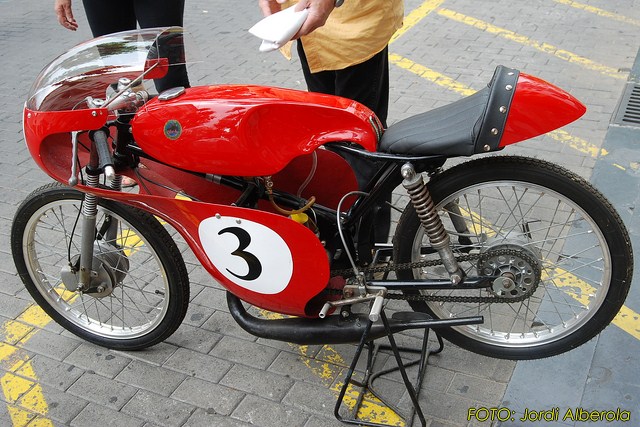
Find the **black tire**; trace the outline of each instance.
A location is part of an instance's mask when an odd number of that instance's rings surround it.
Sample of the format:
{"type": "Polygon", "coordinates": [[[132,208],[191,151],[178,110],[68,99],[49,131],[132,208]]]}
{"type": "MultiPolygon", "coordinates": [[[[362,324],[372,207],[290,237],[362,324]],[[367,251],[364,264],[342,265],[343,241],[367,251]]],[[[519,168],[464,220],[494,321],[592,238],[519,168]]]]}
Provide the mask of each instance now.
{"type": "Polygon", "coordinates": [[[77,221],[83,198],[83,193],[60,184],[54,183],[35,190],[19,207],[15,215],[11,232],[11,247],[16,268],[26,288],[40,307],[59,324],[79,337],[101,346],[123,350],[138,350],[154,345],[166,339],[178,328],[186,313],[189,300],[189,281],[182,256],[166,229],[152,215],[125,205],[106,200],[98,200],[97,230],[109,216],[119,221],[117,236],[113,240],[96,239],[94,245],[94,262],[102,265],[101,273],[107,286],[87,293],[69,290],[63,282],[63,277],[71,284],[75,275],[69,280],[68,265],[78,259],[81,238],[77,221]]]}
{"type": "MultiPolygon", "coordinates": [[[[438,318],[484,315],[484,324],[454,327],[441,330],[442,335],[451,342],[470,351],[492,357],[519,360],[543,358],[559,354],[577,347],[594,337],[612,321],[623,304],[629,289],[633,267],[633,259],[630,238],[620,218],[609,202],[586,181],[565,169],[541,160],[518,157],[490,157],[464,163],[434,177],[428,186],[435,205],[452,239],[455,254],[485,253],[489,250],[509,249],[519,251],[521,256],[496,258],[489,263],[465,262],[461,266],[468,276],[501,272],[513,269],[516,284],[523,280],[534,281],[532,271],[539,269],[541,277],[534,292],[523,301],[511,303],[452,302],[416,301],[410,303],[414,310],[426,312],[438,318]],[[457,218],[467,225],[468,235],[462,237],[459,226],[457,239],[451,218],[457,218]],[[452,209],[451,201],[457,201],[458,213],[447,211],[445,205],[452,209]]],[[[394,261],[398,263],[439,258],[429,248],[428,241],[413,207],[410,202],[399,221],[394,238],[394,261]]],[[[404,270],[397,273],[400,279],[448,277],[442,268],[432,268],[427,271],[420,269],[404,270]]],[[[445,295],[490,296],[495,292],[484,289],[471,291],[435,291],[430,294],[445,295]]]]}

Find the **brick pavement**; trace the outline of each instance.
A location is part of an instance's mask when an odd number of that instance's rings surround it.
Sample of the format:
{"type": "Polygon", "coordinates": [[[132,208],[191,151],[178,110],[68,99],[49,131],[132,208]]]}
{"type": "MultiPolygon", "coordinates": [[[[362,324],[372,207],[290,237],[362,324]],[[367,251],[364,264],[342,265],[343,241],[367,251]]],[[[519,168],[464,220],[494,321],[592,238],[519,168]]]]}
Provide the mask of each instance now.
{"type": "MultiPolygon", "coordinates": [[[[21,110],[27,90],[41,68],[64,49],[90,36],[79,3],[75,8],[81,30],[72,34],[56,24],[51,3],[33,0],[0,0],[0,49],[3,53],[0,80],[0,124],[4,132],[0,142],[0,275],[0,321],[3,325],[2,350],[16,349],[12,358],[2,358],[4,405],[0,405],[0,425],[59,425],[88,426],[106,420],[121,426],[243,426],[341,426],[331,414],[352,346],[299,346],[253,338],[234,324],[227,310],[223,292],[194,261],[185,247],[193,298],[183,325],[165,342],[143,352],[116,352],[88,344],[43,318],[32,328],[24,323],[24,312],[33,302],[17,278],[9,250],[9,226],[16,207],[29,192],[50,180],[36,168],[21,138],[21,110]]],[[[476,90],[487,84],[497,63],[512,66],[561,86],[589,105],[586,117],[564,129],[577,139],[565,144],[547,135],[518,145],[508,151],[545,158],[564,165],[588,178],[597,162],[609,162],[600,152],[611,117],[639,47],[640,0],[625,0],[572,2],[567,0],[542,0],[529,2],[446,0],[391,45],[390,51],[476,90]],[[588,59],[593,68],[585,68],[582,59],[588,59]],[[605,76],[604,66],[616,71],[605,76]],[[596,12],[593,8],[604,8],[609,14],[596,12]]],[[[305,89],[297,60],[288,62],[276,54],[258,54],[258,41],[245,32],[261,16],[253,1],[233,2],[189,0],[184,23],[200,45],[205,61],[192,71],[193,83],[254,83],[305,89]]],[[[528,392],[540,406],[562,401],[551,384],[526,379],[510,381],[518,363],[481,357],[448,345],[442,355],[431,359],[424,399],[430,426],[489,425],[466,419],[468,408],[508,405],[514,393],[526,407],[528,392]]],[[[390,123],[460,98],[461,94],[442,81],[433,82],[406,69],[392,65],[390,123]]],[[[594,371],[576,372],[570,359],[554,359],[541,366],[546,372],[559,369],[573,381],[568,388],[588,394],[585,402],[610,401],[615,384],[608,384],[594,371]],[[588,383],[593,380],[603,385],[585,391],[588,383]]],[[[617,344],[637,353],[638,342],[622,333],[617,344]]],[[[582,353],[570,352],[587,361],[579,369],[590,369],[590,353],[599,343],[593,342],[582,353]]],[[[637,394],[620,396],[620,404],[637,406],[637,394]]],[[[406,0],[407,14],[424,3],[419,0],[406,0]]],[[[617,337],[620,333],[611,326],[602,336],[617,337]]],[[[387,386],[392,391],[398,385],[392,379],[387,386]]],[[[638,159],[626,158],[622,168],[638,159]]],[[[628,381],[638,387],[638,378],[628,381]]],[[[415,342],[410,334],[402,339],[415,342]]]]}

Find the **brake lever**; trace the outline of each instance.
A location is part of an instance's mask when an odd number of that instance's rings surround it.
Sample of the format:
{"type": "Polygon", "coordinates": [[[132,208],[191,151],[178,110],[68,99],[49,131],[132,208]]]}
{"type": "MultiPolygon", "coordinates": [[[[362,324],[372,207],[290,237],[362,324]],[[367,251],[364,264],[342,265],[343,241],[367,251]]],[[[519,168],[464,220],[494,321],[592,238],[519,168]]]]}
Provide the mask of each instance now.
{"type": "Polygon", "coordinates": [[[71,171],[71,175],[68,181],[69,185],[72,187],[76,186],[78,183],[77,170],[78,172],[77,152],[78,154],[78,137],[79,131],[71,131],[72,152],[71,171]]]}

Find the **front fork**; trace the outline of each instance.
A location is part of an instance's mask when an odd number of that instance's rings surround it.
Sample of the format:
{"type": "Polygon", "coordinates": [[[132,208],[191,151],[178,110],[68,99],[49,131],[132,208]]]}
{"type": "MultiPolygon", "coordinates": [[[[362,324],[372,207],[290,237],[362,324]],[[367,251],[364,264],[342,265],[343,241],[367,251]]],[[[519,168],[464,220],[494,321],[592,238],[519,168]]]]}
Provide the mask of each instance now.
{"type": "Polygon", "coordinates": [[[425,230],[431,245],[438,253],[449,276],[452,283],[457,284],[461,282],[464,277],[464,273],[458,264],[451,247],[449,234],[446,231],[436,209],[430,194],[421,174],[417,173],[411,163],[407,163],[401,167],[401,174],[403,178],[402,184],[409,196],[421,223],[425,230]]]}
{"type": "MultiPolygon", "coordinates": [[[[99,237],[108,242],[115,241],[117,236],[118,221],[111,217],[108,228],[104,230],[102,236],[97,236],[97,207],[99,199],[95,194],[85,193],[80,216],[81,238],[80,255],[77,288],[78,291],[85,291],[91,287],[91,282],[92,276],[96,274],[93,269],[94,251],[94,246],[95,240],[99,237]]],[[[86,186],[90,188],[96,188],[99,184],[99,179],[105,168],[100,164],[106,162],[100,159],[98,153],[101,148],[96,147],[96,142],[92,140],[92,147],[89,163],[86,168],[86,186]]],[[[110,188],[115,191],[121,191],[122,175],[113,175],[110,184],[110,188]]]]}
{"type": "MultiPolygon", "coordinates": [[[[97,207],[98,197],[93,194],[85,193],[80,219],[81,229],[80,264],[78,274],[78,290],[81,291],[88,289],[90,285],[93,260],[93,252],[96,235],[97,207]]],[[[89,187],[97,187],[99,180],[99,175],[88,174],[86,184],[89,187]]]]}

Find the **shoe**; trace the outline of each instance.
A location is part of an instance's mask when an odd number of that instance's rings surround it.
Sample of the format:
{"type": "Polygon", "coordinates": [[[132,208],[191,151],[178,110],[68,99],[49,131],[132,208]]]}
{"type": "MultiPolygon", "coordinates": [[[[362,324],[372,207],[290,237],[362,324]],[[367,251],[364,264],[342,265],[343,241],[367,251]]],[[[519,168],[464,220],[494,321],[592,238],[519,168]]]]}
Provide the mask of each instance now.
{"type": "Polygon", "coordinates": [[[129,177],[125,176],[122,177],[121,187],[124,188],[129,188],[133,187],[137,185],[136,181],[129,177]]]}

